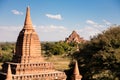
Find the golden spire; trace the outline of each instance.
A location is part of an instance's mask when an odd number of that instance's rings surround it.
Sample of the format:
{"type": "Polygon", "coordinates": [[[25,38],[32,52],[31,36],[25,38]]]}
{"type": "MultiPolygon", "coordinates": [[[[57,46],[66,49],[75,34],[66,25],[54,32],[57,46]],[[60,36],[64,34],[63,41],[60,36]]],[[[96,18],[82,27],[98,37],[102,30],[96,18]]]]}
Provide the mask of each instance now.
{"type": "Polygon", "coordinates": [[[10,64],[8,64],[8,71],[6,76],[6,80],[12,80],[12,74],[10,64]]]}
{"type": "Polygon", "coordinates": [[[28,6],[26,10],[26,15],[25,19],[24,26],[25,29],[29,29],[33,28],[32,25],[32,23],[30,15],[30,7],[28,6]]]}

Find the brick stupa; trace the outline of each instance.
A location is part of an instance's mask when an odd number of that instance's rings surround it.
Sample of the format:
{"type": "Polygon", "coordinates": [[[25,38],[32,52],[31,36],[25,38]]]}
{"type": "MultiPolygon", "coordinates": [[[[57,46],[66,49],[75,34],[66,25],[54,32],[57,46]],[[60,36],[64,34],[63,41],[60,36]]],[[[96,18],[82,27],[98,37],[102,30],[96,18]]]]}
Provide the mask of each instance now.
{"type": "Polygon", "coordinates": [[[30,16],[30,9],[31,8],[27,7],[26,16],[23,29],[20,32],[17,40],[15,52],[13,56],[13,58],[11,62],[5,62],[2,67],[2,72],[0,74],[0,80],[12,80],[10,79],[15,80],[66,80],[66,76],[64,72],[55,70],[55,69],[52,63],[48,62],[45,61],[41,54],[41,47],[39,39],[37,34],[34,29],[32,25],[32,22],[30,16]]]}
{"type": "Polygon", "coordinates": [[[75,61],[74,71],[73,72],[72,79],[70,80],[81,80],[82,79],[82,75],[80,75],[80,74],[77,61],[75,61]]]}

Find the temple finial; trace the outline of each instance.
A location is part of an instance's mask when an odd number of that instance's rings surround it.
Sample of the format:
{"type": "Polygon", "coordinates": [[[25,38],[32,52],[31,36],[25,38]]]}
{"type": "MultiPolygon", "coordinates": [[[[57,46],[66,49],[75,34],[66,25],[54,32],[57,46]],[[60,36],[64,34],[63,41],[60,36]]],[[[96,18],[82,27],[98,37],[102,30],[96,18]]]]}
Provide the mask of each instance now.
{"type": "Polygon", "coordinates": [[[12,80],[12,74],[10,64],[8,64],[8,71],[6,76],[6,80],[12,80]]]}
{"type": "Polygon", "coordinates": [[[26,15],[24,24],[24,28],[32,28],[32,23],[30,15],[30,7],[28,6],[26,11],[26,15]]]}
{"type": "Polygon", "coordinates": [[[27,7],[29,8],[29,4],[27,7]]]}

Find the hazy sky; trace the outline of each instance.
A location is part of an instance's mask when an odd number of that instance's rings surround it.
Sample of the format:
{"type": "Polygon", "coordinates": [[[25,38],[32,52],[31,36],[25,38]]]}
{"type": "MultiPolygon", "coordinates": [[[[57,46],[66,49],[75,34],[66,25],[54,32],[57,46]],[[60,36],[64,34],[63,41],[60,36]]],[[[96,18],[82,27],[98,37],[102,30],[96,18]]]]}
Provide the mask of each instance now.
{"type": "Polygon", "coordinates": [[[35,28],[38,34],[41,41],[56,41],[63,40],[70,35],[73,30],[76,30],[79,35],[85,39],[87,39],[87,40],[92,36],[96,35],[106,29],[111,25],[116,24],[120,24],[120,0],[0,0],[0,41],[16,41],[17,39],[17,37],[24,24],[24,22],[26,11],[26,7],[29,6],[30,6],[31,12],[31,17],[33,25],[35,28]]]}

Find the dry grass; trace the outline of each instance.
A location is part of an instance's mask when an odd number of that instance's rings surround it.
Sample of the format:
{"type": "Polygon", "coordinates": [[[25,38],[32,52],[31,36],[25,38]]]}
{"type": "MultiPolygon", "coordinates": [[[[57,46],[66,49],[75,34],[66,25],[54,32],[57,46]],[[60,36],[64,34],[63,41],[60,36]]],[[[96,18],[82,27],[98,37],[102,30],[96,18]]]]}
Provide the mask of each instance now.
{"type": "Polygon", "coordinates": [[[63,70],[62,71],[66,69],[69,69],[70,58],[68,58],[60,56],[54,56],[47,58],[46,61],[51,62],[54,64],[55,69],[59,70],[63,70]]]}

